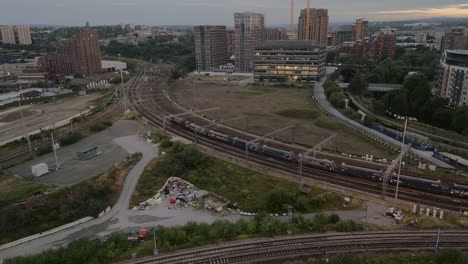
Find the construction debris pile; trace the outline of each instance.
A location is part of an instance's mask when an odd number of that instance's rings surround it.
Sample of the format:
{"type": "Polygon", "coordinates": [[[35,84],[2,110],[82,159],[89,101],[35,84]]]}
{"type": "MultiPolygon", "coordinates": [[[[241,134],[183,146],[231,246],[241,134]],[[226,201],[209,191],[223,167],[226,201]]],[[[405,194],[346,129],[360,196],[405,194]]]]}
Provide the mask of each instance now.
{"type": "Polygon", "coordinates": [[[168,208],[171,209],[190,207],[197,208],[201,206],[201,200],[209,193],[197,188],[192,184],[182,179],[175,177],[170,177],[166,182],[164,186],[160,189],[156,195],[149,199],[143,202],[138,206],[134,206],[133,210],[148,210],[152,207],[161,204],[164,200],[169,199],[169,203],[168,208]]]}

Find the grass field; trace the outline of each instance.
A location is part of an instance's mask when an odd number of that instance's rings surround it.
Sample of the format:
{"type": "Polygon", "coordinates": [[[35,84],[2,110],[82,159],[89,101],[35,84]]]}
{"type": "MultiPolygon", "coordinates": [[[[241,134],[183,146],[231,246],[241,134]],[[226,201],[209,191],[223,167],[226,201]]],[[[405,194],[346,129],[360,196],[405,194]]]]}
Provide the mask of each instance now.
{"type": "MultiPolygon", "coordinates": [[[[260,210],[276,213],[284,211],[283,205],[290,202],[300,212],[307,213],[312,212],[343,209],[343,196],[313,188],[312,192],[307,195],[299,193],[298,184],[256,172],[209,156],[200,152],[196,148],[178,143],[172,147],[166,150],[167,154],[155,160],[148,165],[140,179],[130,205],[136,205],[153,196],[163,185],[169,177],[180,177],[194,184],[199,188],[221,195],[243,210],[250,212],[256,212],[260,210]]],[[[352,208],[360,207],[358,203],[352,208]]]]}
{"type": "Polygon", "coordinates": [[[54,187],[50,186],[37,182],[33,180],[27,180],[22,178],[14,177],[11,173],[2,170],[0,173],[0,208],[16,203],[21,203],[26,199],[36,194],[50,191],[54,189],[54,187]]]}
{"type": "MultiPolygon", "coordinates": [[[[226,123],[227,125],[259,135],[265,134],[291,124],[295,124],[299,127],[295,132],[295,143],[308,146],[314,146],[331,135],[337,133],[337,137],[323,147],[345,153],[352,149],[352,153],[362,155],[371,154],[376,157],[391,158],[395,155],[384,147],[366,138],[343,126],[336,121],[324,115],[312,102],[312,92],[310,88],[301,88],[239,85],[229,84],[218,85],[213,83],[197,82],[175,81],[172,85],[170,92],[172,97],[179,103],[191,109],[195,108],[199,109],[215,107],[221,107],[222,117],[226,119],[241,116],[249,116],[249,126],[247,130],[244,119],[226,123]]],[[[278,134],[274,137],[287,141],[291,141],[291,131],[278,134]]]]}

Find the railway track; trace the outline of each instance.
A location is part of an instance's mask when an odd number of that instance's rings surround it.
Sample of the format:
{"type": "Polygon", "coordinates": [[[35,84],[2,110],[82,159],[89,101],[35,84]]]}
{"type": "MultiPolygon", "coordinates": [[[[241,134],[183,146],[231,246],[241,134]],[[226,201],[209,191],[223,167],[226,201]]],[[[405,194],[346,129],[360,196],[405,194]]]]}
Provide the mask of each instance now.
{"type": "MultiPolygon", "coordinates": [[[[129,97],[132,107],[142,115],[151,124],[159,128],[163,128],[163,117],[170,114],[180,113],[180,109],[171,105],[170,102],[164,101],[165,96],[160,89],[154,89],[154,83],[149,86],[142,83],[144,72],[134,84],[129,91],[129,97]]],[[[200,136],[196,140],[199,145],[247,162],[258,164],[267,168],[294,175],[298,175],[299,165],[282,161],[270,158],[257,153],[251,153],[246,157],[245,152],[231,145],[222,143],[200,136]]],[[[381,195],[382,186],[379,183],[329,172],[307,167],[303,168],[303,177],[315,180],[325,184],[329,184],[367,193],[375,195],[381,195]]],[[[442,195],[430,194],[412,189],[400,188],[398,199],[413,203],[419,203],[425,206],[436,207],[444,210],[459,211],[468,211],[468,204],[465,200],[455,201],[450,197],[442,195]]],[[[177,136],[190,140],[194,139],[193,133],[176,126],[166,125],[167,131],[177,136]]],[[[389,185],[385,196],[392,198],[395,190],[395,186],[389,185]]],[[[167,79],[162,76],[156,78],[158,85],[164,85],[167,79]]]]}
{"type": "MultiPolygon", "coordinates": [[[[116,115],[122,111],[122,103],[118,102],[112,106],[104,112],[99,114],[94,118],[74,128],[73,127],[73,132],[84,132],[94,125],[107,120],[116,115]]],[[[7,166],[16,162],[24,160],[33,157],[29,151],[29,147],[24,147],[20,149],[9,153],[0,157],[0,166],[7,166]]],[[[31,146],[32,149],[36,149],[51,143],[50,139],[36,143],[32,143],[31,146]]],[[[70,131],[64,132],[59,135],[56,135],[58,140],[63,137],[70,133],[70,131]]]]}
{"type": "Polygon", "coordinates": [[[468,249],[468,231],[452,230],[442,231],[439,236],[438,231],[417,231],[399,230],[390,232],[371,232],[337,233],[306,235],[238,241],[215,246],[202,247],[136,260],[129,261],[121,263],[143,264],[172,263],[246,263],[276,261],[280,259],[286,259],[334,254],[365,252],[398,251],[427,251],[439,248],[455,248],[468,249]]]}

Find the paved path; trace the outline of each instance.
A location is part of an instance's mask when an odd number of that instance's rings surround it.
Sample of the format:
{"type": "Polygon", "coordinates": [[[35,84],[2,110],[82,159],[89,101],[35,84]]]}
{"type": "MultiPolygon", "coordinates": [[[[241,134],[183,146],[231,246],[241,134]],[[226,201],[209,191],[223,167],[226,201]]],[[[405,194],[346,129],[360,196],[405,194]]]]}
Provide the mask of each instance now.
{"type": "MultiPolygon", "coordinates": [[[[116,204],[109,213],[101,217],[72,228],[0,251],[0,262],[5,258],[24,255],[38,254],[48,249],[60,247],[65,245],[71,241],[81,238],[90,238],[102,236],[118,231],[126,231],[133,228],[133,230],[143,227],[150,227],[158,225],[171,226],[183,225],[190,221],[203,222],[211,223],[218,219],[231,221],[236,221],[243,218],[247,220],[251,217],[231,214],[223,215],[205,210],[199,210],[191,208],[173,209],[168,209],[168,200],[164,201],[161,205],[157,206],[150,210],[142,211],[135,211],[129,210],[129,202],[137,184],[140,176],[149,162],[157,156],[158,151],[153,144],[147,143],[145,139],[137,135],[113,139],[117,143],[129,153],[140,152],[143,154],[141,159],[130,171],[125,180],[123,190],[116,204]]],[[[392,226],[392,221],[381,216],[385,209],[377,205],[369,206],[369,222],[388,226],[392,226]]],[[[366,213],[362,210],[354,210],[350,211],[324,212],[327,213],[336,213],[343,219],[348,219],[358,221],[364,221],[366,213]]],[[[316,214],[311,214],[304,216],[311,219],[316,214]]],[[[287,217],[280,217],[282,220],[287,221],[287,217]]]]}
{"type": "MultiPolygon", "coordinates": [[[[314,96],[317,102],[322,109],[335,118],[341,121],[361,130],[366,131],[366,133],[370,134],[378,138],[380,138],[397,146],[401,146],[401,142],[394,139],[386,136],[351,119],[347,117],[333,107],[328,101],[326,97],[322,83],[316,83],[313,90],[314,92],[314,96]]],[[[413,154],[418,157],[428,161],[440,167],[447,168],[454,168],[443,162],[432,157],[432,152],[418,150],[412,149],[413,154]]]]}

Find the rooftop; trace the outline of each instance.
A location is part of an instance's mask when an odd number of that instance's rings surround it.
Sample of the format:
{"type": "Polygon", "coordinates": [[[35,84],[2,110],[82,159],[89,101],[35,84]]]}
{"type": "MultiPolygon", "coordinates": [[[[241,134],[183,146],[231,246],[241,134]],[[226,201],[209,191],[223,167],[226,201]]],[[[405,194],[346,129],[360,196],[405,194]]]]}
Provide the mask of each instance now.
{"type": "Polygon", "coordinates": [[[307,40],[273,40],[271,41],[267,41],[262,44],[257,46],[256,48],[261,49],[272,49],[270,48],[276,49],[274,48],[281,49],[305,49],[315,47],[324,47],[320,45],[317,45],[315,41],[307,40]]]}
{"type": "Polygon", "coordinates": [[[451,53],[453,53],[463,55],[468,55],[468,50],[446,50],[446,52],[451,53]]]}

